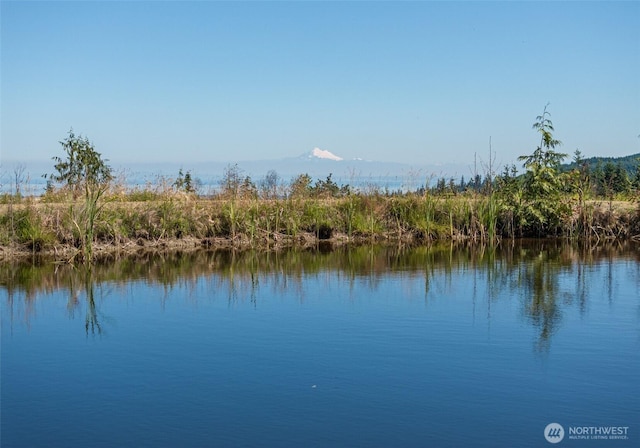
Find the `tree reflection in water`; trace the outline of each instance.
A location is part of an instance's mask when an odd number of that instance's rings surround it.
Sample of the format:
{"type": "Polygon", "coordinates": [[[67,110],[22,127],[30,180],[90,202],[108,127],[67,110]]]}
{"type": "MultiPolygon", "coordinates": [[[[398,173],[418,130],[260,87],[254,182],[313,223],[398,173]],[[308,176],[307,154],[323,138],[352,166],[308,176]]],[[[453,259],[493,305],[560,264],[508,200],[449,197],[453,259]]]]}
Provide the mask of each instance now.
{"type": "MultiPolygon", "coordinates": [[[[613,264],[622,259],[640,261],[637,244],[631,243],[613,246],[572,245],[556,241],[506,241],[497,246],[450,244],[414,247],[373,245],[316,250],[287,250],[271,253],[223,251],[202,251],[190,253],[144,254],[139,257],[98,263],[91,268],[63,266],[44,261],[27,264],[0,264],[0,285],[7,293],[2,305],[13,326],[14,319],[30,322],[34,315],[34,303],[40,298],[57,291],[66,291],[68,298],[67,308],[72,318],[80,304],[79,293],[83,289],[86,301],[85,331],[87,335],[102,334],[104,317],[100,315],[96,302],[96,289],[105,284],[124,285],[136,282],[159,285],[167,292],[176,286],[193,290],[204,281],[210,293],[224,292],[230,306],[246,300],[255,307],[259,306],[259,291],[263,284],[277,292],[294,291],[297,299],[304,302],[306,293],[305,278],[328,272],[335,278],[345,280],[352,294],[363,287],[375,291],[390,277],[421,279],[425,303],[455,292],[462,277],[473,293],[469,303],[475,319],[477,305],[485,299],[487,324],[492,325],[491,304],[497,300],[519,298],[523,315],[537,331],[536,349],[546,351],[562,320],[563,308],[575,304],[583,314],[588,306],[588,289],[595,286],[590,270],[596,264],[608,263],[610,270],[604,271],[605,293],[614,301],[613,264]]],[[[196,293],[186,295],[197,300],[196,293]]]]}
{"type": "Polygon", "coordinates": [[[85,331],[88,336],[90,331],[92,335],[97,333],[102,335],[102,328],[99,319],[95,300],[94,285],[91,266],[90,265],[83,268],[85,272],[84,278],[84,282],[87,310],[85,320],[85,331]]]}
{"type": "Polygon", "coordinates": [[[540,251],[527,263],[520,264],[520,280],[524,293],[524,309],[527,316],[539,330],[538,348],[545,351],[549,349],[550,340],[558,325],[562,316],[558,303],[559,283],[559,276],[562,267],[558,260],[558,254],[547,251],[540,251]]]}

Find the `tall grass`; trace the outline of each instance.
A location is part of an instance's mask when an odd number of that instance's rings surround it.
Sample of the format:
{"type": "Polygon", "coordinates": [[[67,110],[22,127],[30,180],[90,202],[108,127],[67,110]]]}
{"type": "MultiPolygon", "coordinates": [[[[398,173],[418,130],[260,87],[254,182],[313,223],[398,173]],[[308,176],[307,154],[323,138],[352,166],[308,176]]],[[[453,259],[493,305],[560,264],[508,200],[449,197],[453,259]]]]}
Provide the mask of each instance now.
{"type": "MultiPolygon", "coordinates": [[[[375,241],[381,239],[421,242],[440,240],[469,240],[485,244],[515,236],[519,211],[516,202],[508,203],[496,195],[415,193],[391,194],[351,192],[343,197],[289,196],[265,199],[238,197],[234,198],[214,197],[205,199],[169,191],[147,196],[137,191],[129,202],[125,196],[106,196],[102,212],[94,217],[92,242],[113,246],[158,244],[164,241],[194,239],[209,247],[222,238],[241,246],[264,247],[283,244],[288,245],[335,238],[351,241],[375,241]]],[[[33,252],[71,247],[81,249],[83,233],[78,228],[78,215],[83,203],[67,196],[47,197],[40,200],[0,205],[0,245],[26,248],[33,252]]],[[[571,238],[633,238],[640,234],[640,210],[633,206],[611,211],[607,204],[590,201],[574,202],[567,196],[565,205],[570,212],[563,216],[562,235],[571,238]]]]}

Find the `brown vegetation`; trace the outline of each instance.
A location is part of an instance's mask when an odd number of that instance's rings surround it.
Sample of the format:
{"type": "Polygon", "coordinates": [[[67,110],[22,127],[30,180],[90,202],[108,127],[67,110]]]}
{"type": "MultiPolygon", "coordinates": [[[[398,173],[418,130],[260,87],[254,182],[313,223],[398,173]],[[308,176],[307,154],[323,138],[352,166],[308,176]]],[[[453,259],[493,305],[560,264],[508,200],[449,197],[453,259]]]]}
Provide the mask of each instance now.
{"type": "MultiPolygon", "coordinates": [[[[420,244],[438,240],[462,240],[487,243],[518,236],[511,231],[508,211],[494,198],[473,195],[435,196],[430,194],[378,195],[350,194],[339,198],[293,197],[283,199],[233,198],[199,199],[193,194],[175,193],[144,201],[130,201],[128,197],[110,196],[95,221],[93,252],[95,256],[132,254],[142,251],[192,250],[215,248],[255,248],[267,250],[293,246],[313,246],[324,240],[334,243],[393,241],[420,244]]],[[[71,199],[51,201],[44,198],[27,198],[16,204],[0,205],[0,259],[5,261],[36,254],[51,256],[60,261],[74,261],[83,256],[81,236],[72,219],[83,202],[71,199]]],[[[561,232],[547,236],[601,240],[619,239],[640,240],[640,209],[635,202],[586,201],[580,208],[577,203],[571,204],[560,223],[561,232]]]]}

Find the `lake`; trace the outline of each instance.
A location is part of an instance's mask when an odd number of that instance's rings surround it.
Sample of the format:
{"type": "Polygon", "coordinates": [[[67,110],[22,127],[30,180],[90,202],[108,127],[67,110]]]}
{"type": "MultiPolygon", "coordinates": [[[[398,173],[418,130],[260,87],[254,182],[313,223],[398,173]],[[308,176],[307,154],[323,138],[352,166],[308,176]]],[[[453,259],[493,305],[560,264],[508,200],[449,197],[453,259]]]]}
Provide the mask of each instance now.
{"type": "Polygon", "coordinates": [[[265,253],[218,251],[162,255],[142,254],[137,258],[101,262],[90,270],[46,263],[0,265],[2,320],[1,391],[2,447],[455,447],[538,446],[615,447],[640,446],[640,253],[638,244],[590,247],[549,242],[504,242],[496,248],[459,246],[407,247],[361,246],[265,253]]]}

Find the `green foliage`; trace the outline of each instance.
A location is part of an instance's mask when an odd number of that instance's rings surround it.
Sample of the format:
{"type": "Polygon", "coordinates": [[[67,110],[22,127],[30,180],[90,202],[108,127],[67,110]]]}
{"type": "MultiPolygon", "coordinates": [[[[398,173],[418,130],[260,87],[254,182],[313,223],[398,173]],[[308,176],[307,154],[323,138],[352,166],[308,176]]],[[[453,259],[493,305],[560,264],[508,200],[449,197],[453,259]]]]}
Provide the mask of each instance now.
{"type": "Polygon", "coordinates": [[[533,126],[541,135],[541,140],[539,145],[531,155],[519,157],[526,169],[523,181],[523,205],[521,222],[525,225],[525,233],[549,234],[555,232],[560,224],[562,215],[564,211],[560,206],[560,199],[563,188],[563,177],[559,170],[560,165],[566,154],[555,151],[556,146],[561,146],[561,142],[553,137],[552,133],[554,129],[550,119],[550,115],[545,106],[543,114],[537,117],[533,126]]]}
{"type": "Polygon", "coordinates": [[[160,195],[152,190],[147,189],[141,190],[137,189],[135,190],[129,191],[123,199],[127,201],[134,202],[146,202],[155,201],[161,199],[160,195]]]}
{"type": "Polygon", "coordinates": [[[192,225],[191,214],[185,212],[183,208],[179,207],[178,203],[170,199],[160,203],[157,209],[157,214],[159,221],[161,232],[160,237],[181,238],[187,235],[192,235],[196,227],[192,225]]]}
{"type": "Polygon", "coordinates": [[[78,207],[72,206],[70,212],[71,218],[81,240],[85,261],[91,261],[93,257],[92,247],[93,247],[95,223],[97,217],[103,206],[99,203],[101,198],[106,192],[113,177],[111,169],[94,148],[87,138],[76,136],[71,129],[67,138],[60,142],[67,158],[54,157],[56,173],[50,175],[48,179],[65,184],[65,188],[73,192],[74,198],[83,193],[84,203],[78,207]]]}
{"type": "Polygon", "coordinates": [[[591,172],[589,163],[583,158],[580,151],[577,149],[574,153],[573,164],[574,168],[568,172],[566,191],[570,193],[577,193],[580,201],[584,201],[591,188],[591,172]]]}
{"type": "Polygon", "coordinates": [[[56,172],[44,177],[54,182],[61,183],[72,192],[76,196],[86,189],[95,189],[96,186],[107,184],[112,178],[112,170],[103,159],[86,137],[76,136],[72,130],[70,130],[67,138],[60,142],[64,151],[66,156],[63,158],[56,156],[52,158],[55,162],[54,168],[56,172]]]}
{"type": "MultiPolygon", "coordinates": [[[[591,167],[576,150],[572,170],[563,172],[561,164],[566,155],[556,151],[561,142],[553,137],[554,128],[546,107],[532,127],[540,134],[540,143],[532,154],[520,157],[526,171],[519,176],[515,166],[506,167],[500,175],[473,176],[470,181],[440,178],[434,187],[428,182],[417,192],[383,192],[374,188],[367,193],[354,191],[348,186],[339,186],[330,175],[313,183],[308,173],[293,178],[285,195],[275,171],[270,171],[257,185],[235,165],[226,168],[221,184],[221,194],[211,200],[181,193],[195,193],[195,180],[181,169],[175,182],[165,179],[161,188],[128,191],[111,187],[111,170],[87,140],[70,132],[62,144],[67,158],[54,158],[56,174],[49,175],[47,192],[37,202],[47,211],[42,215],[31,199],[5,194],[6,213],[0,216],[0,242],[7,244],[21,243],[36,251],[56,243],[82,249],[85,261],[93,260],[92,243],[98,241],[117,245],[133,239],[143,246],[149,241],[157,243],[164,239],[226,237],[241,244],[290,244],[311,241],[300,232],[312,232],[317,239],[370,238],[374,240],[381,236],[399,241],[431,241],[437,239],[465,239],[491,243],[503,236],[530,236],[575,235],[616,237],[623,234],[637,235],[637,212],[624,212],[614,219],[611,203],[613,198],[628,198],[633,189],[640,190],[640,165],[636,159],[636,171],[630,177],[621,164],[608,163],[591,167]],[[589,199],[595,190],[610,197],[608,213],[601,210],[589,199]],[[54,182],[63,183],[63,188],[55,188],[54,182]],[[75,200],[69,201],[71,191],[75,200]]],[[[202,241],[204,245],[213,245],[213,241],[202,241]]]]}
{"type": "Polygon", "coordinates": [[[299,198],[306,197],[311,193],[312,189],[311,185],[312,179],[307,173],[296,176],[291,182],[290,185],[290,196],[299,198]]]}
{"type": "Polygon", "coordinates": [[[303,226],[305,230],[316,233],[320,227],[328,222],[327,207],[319,201],[314,200],[304,202],[303,215],[302,217],[303,221],[303,226]]]}
{"type": "MultiPolygon", "coordinates": [[[[633,177],[636,171],[638,164],[638,160],[640,157],[640,153],[619,157],[593,157],[582,159],[581,163],[585,164],[594,169],[597,165],[603,166],[610,162],[615,165],[620,165],[625,172],[626,170],[628,177],[633,177]]],[[[572,162],[562,167],[565,172],[577,168],[575,159],[572,162]]]]}
{"type": "Polygon", "coordinates": [[[624,193],[629,192],[631,185],[627,173],[620,164],[613,164],[611,161],[605,164],[602,175],[602,185],[606,196],[609,196],[613,194],[624,193]]]}
{"type": "Polygon", "coordinates": [[[5,193],[0,193],[0,204],[11,204],[18,203],[20,202],[22,198],[17,197],[10,193],[5,193]]]}
{"type": "MultiPolygon", "coordinates": [[[[437,179],[436,184],[431,190],[432,193],[437,195],[446,196],[455,195],[460,192],[464,191],[466,187],[464,184],[464,175],[458,185],[453,178],[448,178],[441,177],[437,179]]],[[[422,192],[423,188],[419,191],[422,192]]]]}
{"type": "Polygon", "coordinates": [[[225,203],[223,207],[223,213],[221,219],[221,232],[223,236],[234,238],[236,237],[236,233],[240,223],[239,216],[239,210],[237,205],[235,201],[230,201],[225,203]]]}
{"type": "Polygon", "coordinates": [[[387,226],[391,229],[395,228],[395,232],[399,238],[405,235],[411,235],[420,240],[431,240],[442,238],[452,237],[451,223],[453,218],[451,205],[448,201],[434,198],[430,193],[424,196],[408,195],[401,197],[392,197],[387,201],[385,217],[387,222],[387,226]]]}
{"type": "Polygon", "coordinates": [[[2,237],[8,241],[14,240],[20,244],[25,244],[32,252],[38,252],[50,245],[55,241],[55,237],[51,231],[47,228],[41,216],[31,206],[17,210],[12,210],[8,213],[0,217],[0,226],[5,229],[7,234],[2,237]]]}
{"type": "MultiPolygon", "coordinates": [[[[623,198],[627,198],[633,193],[638,191],[640,187],[640,153],[623,157],[593,157],[586,159],[581,158],[575,159],[570,164],[562,166],[563,171],[571,173],[581,172],[583,175],[587,173],[589,188],[585,193],[588,193],[611,200],[616,197],[623,198]]],[[[576,180],[575,176],[572,181],[576,180]]]]}
{"type": "Polygon", "coordinates": [[[640,192],[640,156],[637,160],[635,169],[631,182],[632,187],[636,192],[640,192]]]}
{"type": "Polygon", "coordinates": [[[585,236],[589,234],[590,230],[591,212],[586,202],[591,192],[591,172],[589,164],[583,159],[580,151],[576,150],[574,154],[573,164],[574,168],[566,174],[566,183],[565,192],[572,196],[573,202],[577,199],[577,204],[574,204],[577,210],[577,216],[573,216],[568,220],[573,222],[569,224],[565,230],[568,230],[570,234],[577,231],[585,236]]]}
{"type": "Polygon", "coordinates": [[[224,198],[234,200],[240,199],[253,198],[257,197],[258,191],[250,176],[244,176],[243,171],[237,164],[226,166],[220,184],[221,188],[220,195],[224,198]]]}
{"type": "Polygon", "coordinates": [[[195,193],[196,189],[194,183],[190,170],[184,173],[182,168],[181,168],[177,177],[173,185],[178,191],[182,191],[186,193],[195,193]]]}
{"type": "Polygon", "coordinates": [[[249,199],[256,199],[258,195],[258,190],[255,184],[252,180],[250,176],[245,176],[245,177],[240,185],[239,191],[242,198],[249,199]]]}
{"type": "Polygon", "coordinates": [[[523,185],[522,178],[517,175],[517,170],[515,165],[505,166],[504,170],[496,179],[497,190],[496,195],[501,213],[500,220],[502,231],[505,235],[512,237],[521,234],[523,228],[526,224],[525,217],[523,211],[523,185]]]}
{"type": "Polygon", "coordinates": [[[478,218],[481,228],[481,239],[487,239],[490,241],[494,241],[497,235],[498,215],[498,201],[493,194],[482,199],[478,203],[478,218]]]}
{"type": "Polygon", "coordinates": [[[332,174],[330,173],[325,180],[318,179],[315,184],[311,189],[312,193],[319,197],[341,197],[346,195],[349,193],[350,189],[348,185],[341,187],[332,179],[332,174]]]}
{"type": "Polygon", "coordinates": [[[383,228],[380,219],[382,218],[376,214],[376,206],[380,206],[382,202],[380,198],[375,198],[371,196],[359,194],[350,194],[345,198],[337,201],[338,226],[340,230],[346,233],[349,238],[365,236],[374,237],[382,232],[383,228]]]}
{"type": "Polygon", "coordinates": [[[123,208],[119,210],[122,231],[125,238],[135,239],[140,238],[152,240],[160,238],[162,234],[161,226],[157,222],[157,217],[161,214],[156,212],[154,205],[150,204],[143,209],[139,207],[131,207],[123,208]]]}

